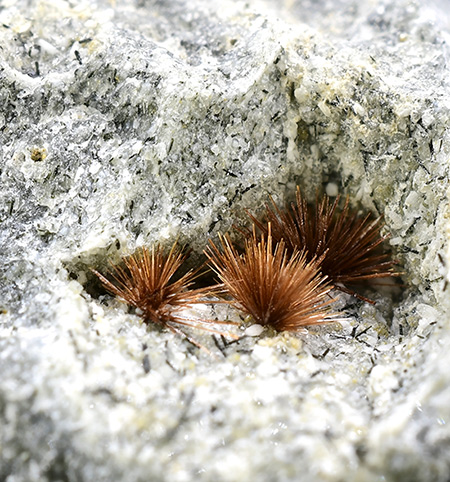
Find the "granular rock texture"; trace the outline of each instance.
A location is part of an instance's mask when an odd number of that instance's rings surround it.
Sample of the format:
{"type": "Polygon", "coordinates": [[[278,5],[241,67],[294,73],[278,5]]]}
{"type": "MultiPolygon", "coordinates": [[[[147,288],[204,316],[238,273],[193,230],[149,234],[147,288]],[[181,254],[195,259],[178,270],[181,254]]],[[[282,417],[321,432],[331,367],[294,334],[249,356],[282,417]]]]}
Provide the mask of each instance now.
{"type": "MultiPolygon", "coordinates": [[[[447,481],[450,477],[450,342],[448,270],[450,265],[448,192],[450,139],[449,22],[445,3],[378,0],[364,5],[349,1],[209,1],[203,0],[65,2],[61,0],[4,1],[0,13],[0,479],[10,481],[212,480],[447,481]],[[100,269],[141,247],[157,242],[170,246],[176,238],[192,247],[191,263],[203,262],[202,251],[208,239],[246,221],[245,208],[258,213],[271,194],[279,204],[294,197],[296,184],[311,201],[319,191],[350,196],[352,207],[384,216],[392,251],[403,271],[401,286],[374,286],[367,291],[375,306],[343,294],[338,305],[349,317],[344,322],[295,334],[248,331],[238,343],[228,344],[203,332],[194,335],[217,356],[210,356],[179,337],[146,325],[119,301],[100,291],[89,268],[100,269]]],[[[240,314],[229,308],[205,305],[196,308],[196,317],[240,320],[240,314]]]]}

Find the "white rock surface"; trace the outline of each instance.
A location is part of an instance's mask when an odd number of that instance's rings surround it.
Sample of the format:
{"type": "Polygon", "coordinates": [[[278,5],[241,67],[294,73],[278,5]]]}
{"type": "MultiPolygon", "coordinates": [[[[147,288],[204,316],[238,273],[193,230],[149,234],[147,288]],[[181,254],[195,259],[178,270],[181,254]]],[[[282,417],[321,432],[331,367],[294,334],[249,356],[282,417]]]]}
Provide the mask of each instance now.
{"type": "Polygon", "coordinates": [[[216,2],[195,0],[74,2],[17,0],[3,2],[0,12],[0,305],[0,479],[10,481],[71,481],[212,480],[447,481],[450,477],[450,365],[447,273],[450,263],[448,250],[449,110],[449,20],[446,2],[376,1],[234,1],[216,2]],[[208,239],[246,219],[243,208],[258,211],[271,193],[277,201],[292,196],[298,183],[312,200],[317,190],[350,195],[354,205],[383,214],[394,252],[404,271],[402,293],[383,287],[369,293],[378,300],[375,307],[344,296],[340,302],[351,318],[340,326],[312,329],[298,335],[263,332],[227,346],[202,333],[195,336],[218,356],[212,357],[167,332],[146,327],[117,300],[96,293],[89,267],[102,267],[141,246],[157,241],[169,244],[178,237],[193,248],[195,263],[208,239]]]}

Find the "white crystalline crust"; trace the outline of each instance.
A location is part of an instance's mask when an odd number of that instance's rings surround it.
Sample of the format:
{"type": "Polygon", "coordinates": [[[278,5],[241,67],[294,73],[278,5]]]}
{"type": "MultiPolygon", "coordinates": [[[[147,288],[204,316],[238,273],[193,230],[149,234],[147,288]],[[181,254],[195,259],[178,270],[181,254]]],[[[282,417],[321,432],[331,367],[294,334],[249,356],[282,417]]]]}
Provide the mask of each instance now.
{"type": "MultiPolygon", "coordinates": [[[[10,482],[66,480],[75,481],[208,480],[447,481],[450,477],[450,365],[447,273],[448,267],[449,91],[449,19],[445,3],[398,1],[234,1],[216,2],[195,0],[74,2],[17,0],[2,2],[0,19],[0,479],[10,482]],[[278,203],[294,195],[296,183],[312,201],[317,191],[349,195],[353,206],[383,214],[392,249],[404,272],[402,288],[379,287],[370,291],[375,307],[343,295],[338,304],[349,316],[341,325],[310,329],[296,335],[250,329],[241,342],[228,345],[203,333],[192,334],[217,356],[210,356],[170,333],[147,327],[118,300],[96,294],[89,267],[104,268],[140,246],[158,242],[169,245],[177,238],[193,249],[192,263],[199,260],[207,239],[246,221],[245,207],[258,214],[271,193],[278,203]]],[[[197,316],[240,319],[230,308],[201,306],[197,316]]]]}

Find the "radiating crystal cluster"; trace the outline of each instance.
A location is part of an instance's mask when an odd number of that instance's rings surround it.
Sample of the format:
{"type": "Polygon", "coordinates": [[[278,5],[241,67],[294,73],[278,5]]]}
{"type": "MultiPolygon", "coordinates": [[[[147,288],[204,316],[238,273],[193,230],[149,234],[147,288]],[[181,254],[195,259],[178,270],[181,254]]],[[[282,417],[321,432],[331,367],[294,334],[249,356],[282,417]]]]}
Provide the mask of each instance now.
{"type": "MultiPolygon", "coordinates": [[[[439,3],[381,0],[360,5],[348,0],[315,2],[308,0],[278,1],[136,0],[66,2],[62,0],[4,1],[0,13],[0,480],[227,480],[449,480],[450,401],[448,297],[448,223],[449,135],[448,14],[439,3]],[[379,286],[370,290],[375,306],[344,295],[338,305],[349,317],[338,326],[313,328],[303,334],[244,331],[244,339],[231,343],[203,334],[199,341],[218,355],[212,358],[167,332],[147,327],[120,302],[100,291],[89,268],[102,269],[141,246],[179,242],[191,246],[193,262],[200,261],[207,240],[248,219],[245,209],[260,215],[270,194],[280,206],[284,199],[294,199],[296,184],[310,201],[319,193],[350,195],[351,207],[383,215],[394,255],[404,273],[401,287],[379,286]]],[[[241,320],[229,306],[199,306],[195,317],[241,320]]]]}

